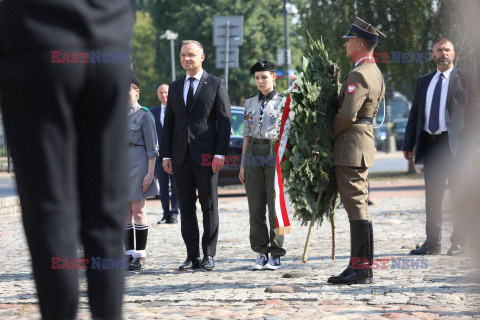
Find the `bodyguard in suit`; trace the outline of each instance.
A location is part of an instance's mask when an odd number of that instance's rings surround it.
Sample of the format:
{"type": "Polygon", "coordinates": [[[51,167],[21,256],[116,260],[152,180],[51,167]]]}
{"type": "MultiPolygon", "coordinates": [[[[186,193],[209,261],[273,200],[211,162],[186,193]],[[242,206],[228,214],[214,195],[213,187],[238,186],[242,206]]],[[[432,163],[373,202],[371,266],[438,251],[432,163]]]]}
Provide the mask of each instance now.
{"type": "Polygon", "coordinates": [[[338,276],[333,276],[328,279],[328,283],[337,284],[371,283],[373,276],[370,267],[373,261],[373,231],[371,219],[368,210],[368,168],[373,166],[373,157],[375,150],[373,131],[373,121],[385,91],[382,75],[373,58],[373,52],[381,37],[386,36],[370,24],[357,17],[354,21],[348,33],[344,36],[347,40],[344,45],[347,56],[355,63],[355,67],[350,71],[344,79],[340,95],[340,106],[333,124],[334,150],[334,157],[333,161],[336,180],[339,192],[350,222],[351,250],[351,256],[349,266],[338,276]]]}
{"type": "MultiPolygon", "coordinates": [[[[465,71],[454,67],[453,62],[455,55],[453,43],[448,38],[441,38],[434,42],[432,57],[436,64],[437,70],[418,79],[404,138],[403,152],[405,159],[409,160],[413,158],[413,150],[415,146],[415,162],[424,162],[424,168],[426,207],[426,231],[427,239],[421,247],[410,251],[414,255],[437,254],[441,252],[442,204],[447,178],[454,209],[458,199],[457,188],[462,170],[466,168],[466,161],[472,142],[474,127],[473,123],[475,108],[478,108],[477,93],[478,87],[474,82],[471,75],[465,71]]],[[[450,239],[452,244],[448,251],[448,255],[458,255],[464,253],[465,235],[462,225],[463,219],[457,214],[454,223],[454,230],[450,239]]]]}
{"type": "Polygon", "coordinates": [[[92,265],[92,258],[99,262],[105,259],[119,260],[123,257],[122,232],[127,212],[127,107],[130,73],[128,61],[113,63],[75,63],[55,63],[54,52],[61,52],[65,60],[82,53],[91,55],[92,51],[121,54],[128,57],[132,15],[129,2],[125,0],[70,1],[56,0],[1,0],[0,5],[0,90],[2,113],[15,170],[17,188],[21,202],[23,224],[31,256],[31,261],[42,319],[76,319],[79,295],[79,268],[67,269],[63,262],[59,266],[58,261],[75,262],[78,246],[82,244],[85,258],[91,260],[87,270],[88,294],[92,319],[122,319],[123,270],[103,266],[97,268],[92,265]]]}
{"type": "Polygon", "coordinates": [[[202,45],[197,41],[187,40],[182,43],[180,57],[182,66],[186,71],[186,76],[182,77],[171,83],[168,97],[161,148],[161,156],[163,160],[163,167],[167,173],[173,174],[180,203],[182,236],[187,248],[187,259],[179,268],[180,270],[200,268],[211,270],[215,267],[214,258],[216,251],[219,221],[218,212],[218,172],[224,167],[224,161],[229,145],[231,126],[230,104],[224,81],[207,73],[202,67],[202,63],[205,58],[202,45]],[[204,231],[202,239],[203,258],[200,263],[199,240],[199,231],[196,214],[197,189],[203,216],[203,225],[204,231]]]}
{"type": "MultiPolygon", "coordinates": [[[[173,175],[166,173],[162,166],[162,159],[159,157],[156,162],[155,169],[156,176],[160,186],[160,198],[163,210],[163,218],[157,224],[164,223],[171,224],[179,222],[177,219],[179,206],[174,182],[173,175]],[[171,196],[169,191],[171,185],[171,196]]],[[[157,90],[157,95],[161,103],[162,104],[150,110],[154,116],[156,126],[158,141],[161,143],[163,131],[166,107],[167,103],[169,86],[166,84],[161,84],[157,90]]]]}

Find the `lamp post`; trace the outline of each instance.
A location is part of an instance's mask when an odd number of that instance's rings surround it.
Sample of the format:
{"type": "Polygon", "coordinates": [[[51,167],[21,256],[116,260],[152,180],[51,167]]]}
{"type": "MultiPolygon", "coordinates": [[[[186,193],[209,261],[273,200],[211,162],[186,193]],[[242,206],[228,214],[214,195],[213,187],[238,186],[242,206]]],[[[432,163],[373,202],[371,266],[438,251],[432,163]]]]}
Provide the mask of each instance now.
{"type": "Polygon", "coordinates": [[[164,39],[172,41],[171,42],[171,60],[172,76],[172,80],[173,82],[176,78],[175,69],[175,65],[174,46],[174,42],[177,38],[178,37],[178,33],[174,33],[173,31],[167,30],[166,29],[166,33],[160,36],[160,39],[164,39]]]}
{"type": "Polygon", "coordinates": [[[289,70],[290,50],[289,32],[288,21],[287,0],[283,1],[284,6],[284,10],[285,30],[285,76],[287,88],[290,86],[289,70]]]}

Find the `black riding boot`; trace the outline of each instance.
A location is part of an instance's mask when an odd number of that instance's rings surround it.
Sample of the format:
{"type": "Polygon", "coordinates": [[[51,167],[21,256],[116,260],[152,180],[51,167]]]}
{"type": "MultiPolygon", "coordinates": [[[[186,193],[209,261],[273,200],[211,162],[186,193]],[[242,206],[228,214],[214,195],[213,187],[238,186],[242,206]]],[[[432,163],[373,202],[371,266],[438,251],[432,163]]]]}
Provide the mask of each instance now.
{"type": "Polygon", "coordinates": [[[372,282],[373,274],[371,268],[373,261],[373,233],[372,222],[365,220],[356,220],[350,222],[351,244],[351,258],[348,267],[338,276],[333,276],[328,279],[328,283],[335,284],[367,284],[372,282]]]}

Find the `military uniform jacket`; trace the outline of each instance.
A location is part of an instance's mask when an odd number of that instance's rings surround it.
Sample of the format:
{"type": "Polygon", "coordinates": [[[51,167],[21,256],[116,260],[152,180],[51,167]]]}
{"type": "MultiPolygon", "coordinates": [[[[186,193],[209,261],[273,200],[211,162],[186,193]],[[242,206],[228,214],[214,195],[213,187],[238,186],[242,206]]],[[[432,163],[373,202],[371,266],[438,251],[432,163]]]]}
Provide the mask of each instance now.
{"type": "Polygon", "coordinates": [[[373,158],[375,150],[373,127],[371,124],[355,124],[357,118],[374,118],[378,110],[378,107],[385,91],[381,72],[375,63],[366,62],[368,63],[360,63],[345,77],[340,94],[340,103],[338,112],[334,120],[333,126],[334,148],[334,165],[340,166],[357,167],[369,167],[373,166],[373,158]]]}
{"type": "Polygon", "coordinates": [[[282,110],[283,95],[279,94],[275,89],[264,97],[260,92],[247,98],[245,102],[244,121],[244,128],[242,134],[245,137],[251,137],[259,139],[276,139],[279,135],[279,121],[281,120],[282,110]],[[268,101],[262,118],[260,115],[264,98],[268,101]]]}

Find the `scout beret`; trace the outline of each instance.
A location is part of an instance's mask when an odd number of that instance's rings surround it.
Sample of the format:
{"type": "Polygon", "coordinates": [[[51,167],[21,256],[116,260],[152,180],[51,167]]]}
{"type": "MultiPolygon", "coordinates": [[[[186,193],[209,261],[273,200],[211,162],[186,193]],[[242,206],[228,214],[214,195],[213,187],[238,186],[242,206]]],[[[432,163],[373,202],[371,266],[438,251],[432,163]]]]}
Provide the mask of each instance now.
{"type": "Polygon", "coordinates": [[[386,39],[386,35],[381,32],[370,24],[361,19],[356,17],[349,30],[347,34],[342,37],[345,38],[351,38],[360,37],[370,41],[378,44],[380,36],[386,39]]]}
{"type": "Polygon", "coordinates": [[[255,74],[255,72],[262,71],[269,71],[274,72],[276,71],[276,67],[274,63],[270,61],[264,60],[260,60],[262,61],[259,61],[252,66],[250,70],[251,74],[255,74]]]}
{"type": "Polygon", "coordinates": [[[136,85],[137,86],[139,87],[137,88],[141,88],[140,82],[138,78],[134,75],[132,75],[131,83],[136,85]]]}

